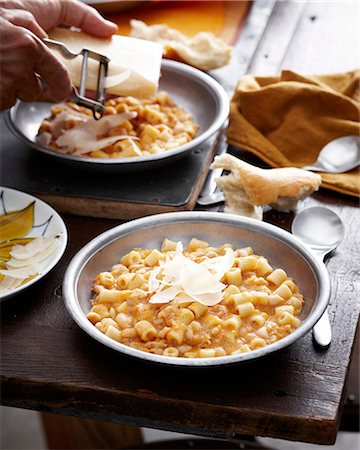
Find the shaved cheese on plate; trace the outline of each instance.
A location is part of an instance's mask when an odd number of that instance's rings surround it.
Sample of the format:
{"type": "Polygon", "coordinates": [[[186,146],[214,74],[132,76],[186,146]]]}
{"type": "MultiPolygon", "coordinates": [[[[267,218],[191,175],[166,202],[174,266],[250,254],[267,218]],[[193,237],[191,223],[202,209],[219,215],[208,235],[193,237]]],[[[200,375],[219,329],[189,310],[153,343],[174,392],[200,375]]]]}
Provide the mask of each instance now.
{"type": "Polygon", "coordinates": [[[51,243],[32,256],[27,259],[23,259],[11,258],[7,263],[7,268],[18,268],[27,266],[31,266],[31,264],[40,262],[44,260],[54,252],[60,243],[57,239],[53,239],[51,243]]]}
{"type": "Polygon", "coordinates": [[[44,250],[53,243],[56,239],[55,235],[44,237],[38,237],[34,239],[25,245],[21,245],[15,244],[12,248],[10,252],[11,257],[20,260],[26,260],[31,258],[35,256],[38,252],[42,252],[44,250]]]}
{"type": "Polygon", "coordinates": [[[31,264],[31,265],[19,268],[13,269],[6,269],[0,270],[0,274],[5,276],[7,277],[8,276],[13,278],[17,278],[22,280],[27,278],[32,275],[33,275],[38,272],[38,266],[35,264],[31,264]]]}
{"type": "Polygon", "coordinates": [[[51,235],[46,237],[39,237],[33,238],[33,240],[24,245],[15,244],[12,248],[10,252],[11,259],[6,262],[6,269],[0,270],[0,274],[4,277],[0,283],[0,292],[4,292],[9,290],[13,290],[41,273],[42,270],[45,266],[49,257],[54,253],[59,244],[58,235],[51,235]]]}
{"type": "MultiPolygon", "coordinates": [[[[134,112],[125,112],[127,113],[122,113],[105,116],[99,120],[96,120],[92,117],[86,115],[87,119],[83,121],[78,125],[68,130],[64,131],[60,137],[56,141],[57,146],[67,149],[71,153],[75,152],[76,155],[79,155],[104,148],[113,143],[123,139],[139,139],[134,137],[126,135],[110,136],[98,140],[97,137],[106,134],[109,129],[116,127],[126,121],[135,118],[137,114],[134,112]]],[[[58,114],[66,114],[66,112],[58,114]]]]}
{"type": "MultiPolygon", "coordinates": [[[[116,35],[109,39],[98,38],[82,32],[65,29],[57,28],[48,34],[51,39],[62,42],[72,53],[78,53],[85,48],[106,56],[110,59],[107,81],[106,82],[107,92],[114,95],[131,96],[139,98],[146,98],[153,97],[157,92],[163,48],[159,43],[151,42],[146,40],[116,35]]],[[[81,72],[82,56],[71,59],[65,59],[55,50],[51,49],[63,62],[68,69],[72,80],[76,86],[79,86],[81,72]]],[[[94,59],[89,59],[86,87],[92,90],[96,90],[99,64],[94,59]]]]}
{"type": "Polygon", "coordinates": [[[155,292],[149,300],[150,303],[167,303],[174,300],[179,303],[183,303],[196,301],[207,306],[212,306],[222,301],[223,291],[227,286],[219,281],[224,275],[233,266],[234,260],[234,251],[230,248],[225,249],[225,255],[213,258],[209,258],[198,264],[183,254],[183,246],[181,242],[178,242],[173,257],[169,257],[160,263],[161,265],[153,269],[149,276],[149,290],[155,292]]]}

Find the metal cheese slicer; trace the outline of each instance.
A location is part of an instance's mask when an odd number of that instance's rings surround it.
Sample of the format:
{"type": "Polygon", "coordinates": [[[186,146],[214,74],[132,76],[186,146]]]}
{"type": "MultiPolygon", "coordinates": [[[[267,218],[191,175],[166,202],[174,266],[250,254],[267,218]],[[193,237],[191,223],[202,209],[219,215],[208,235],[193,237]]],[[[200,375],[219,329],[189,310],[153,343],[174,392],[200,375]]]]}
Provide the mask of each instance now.
{"type": "Polygon", "coordinates": [[[96,120],[100,119],[103,115],[105,107],[104,104],[106,97],[106,89],[105,82],[108,70],[109,58],[93,51],[87,49],[83,49],[78,53],[73,53],[62,43],[48,38],[44,38],[43,41],[48,47],[53,48],[60,52],[63,57],[67,59],[73,59],[81,55],[83,56],[79,90],[74,86],[74,101],[79,105],[91,109],[96,120]],[[87,76],[88,72],[88,62],[89,58],[99,62],[98,73],[95,94],[95,100],[85,96],[87,76]]]}

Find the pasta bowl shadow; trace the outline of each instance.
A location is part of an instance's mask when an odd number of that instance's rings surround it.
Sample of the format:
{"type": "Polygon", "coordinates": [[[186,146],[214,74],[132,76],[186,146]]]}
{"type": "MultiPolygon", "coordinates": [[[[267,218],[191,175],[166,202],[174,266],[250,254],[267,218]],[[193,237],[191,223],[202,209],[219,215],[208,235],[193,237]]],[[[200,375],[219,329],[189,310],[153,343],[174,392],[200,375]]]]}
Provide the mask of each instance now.
{"type": "Polygon", "coordinates": [[[220,213],[202,212],[181,212],[155,215],[131,221],[111,229],[99,235],[82,248],[72,260],[64,276],[63,293],[66,308],[77,324],[92,338],[115,351],[140,359],[170,365],[193,367],[209,367],[243,362],[257,359],[293,344],[311,330],[323,313],[328,304],[330,295],[330,283],[328,273],[322,261],[305,245],[291,234],[275,226],[249,218],[220,213]],[[281,267],[286,271],[289,277],[293,278],[304,296],[304,305],[302,310],[300,326],[290,334],[274,343],[252,351],[235,355],[206,358],[189,358],[165,356],[146,352],[127,346],[112,339],[101,332],[85,316],[90,312],[93,280],[101,272],[108,271],[124,255],[136,247],[159,249],[165,238],[183,242],[185,247],[193,237],[209,242],[213,246],[220,246],[228,242],[236,248],[251,246],[256,254],[265,256],[273,267],[281,267]]]}
{"type": "Polygon", "coordinates": [[[121,158],[97,158],[60,153],[41,146],[37,141],[36,137],[40,126],[43,120],[50,115],[52,103],[44,102],[33,102],[27,103],[19,102],[6,113],[5,118],[7,126],[20,140],[56,163],[60,162],[70,167],[86,170],[102,171],[122,173],[156,168],[177,160],[187,155],[203,144],[217,132],[224,125],[229,113],[229,100],[225,91],[217,81],[207,74],[188,65],[176,61],[163,60],[159,87],[159,91],[167,91],[177,104],[191,114],[194,120],[199,126],[199,130],[193,140],[174,149],[152,155],[121,158]]]}

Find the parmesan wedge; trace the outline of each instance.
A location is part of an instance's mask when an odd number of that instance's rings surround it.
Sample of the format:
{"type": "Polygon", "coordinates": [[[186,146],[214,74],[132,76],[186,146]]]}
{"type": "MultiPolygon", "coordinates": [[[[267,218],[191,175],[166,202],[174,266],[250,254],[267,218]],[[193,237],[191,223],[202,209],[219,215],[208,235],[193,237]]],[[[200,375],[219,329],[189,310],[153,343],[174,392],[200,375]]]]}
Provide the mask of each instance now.
{"type": "MultiPolygon", "coordinates": [[[[125,96],[133,96],[139,98],[149,98],[155,96],[158,86],[163,48],[160,44],[145,40],[116,35],[109,39],[97,38],[78,31],[57,28],[48,34],[51,39],[62,42],[72,53],[78,53],[85,48],[106,56],[110,59],[108,74],[106,81],[106,91],[111,94],[125,96]]],[[[63,62],[68,69],[74,85],[79,86],[82,61],[82,56],[70,60],[64,58],[55,49],[51,49],[63,62]]],[[[99,62],[89,59],[87,80],[86,87],[91,90],[96,90],[99,62]]]]}

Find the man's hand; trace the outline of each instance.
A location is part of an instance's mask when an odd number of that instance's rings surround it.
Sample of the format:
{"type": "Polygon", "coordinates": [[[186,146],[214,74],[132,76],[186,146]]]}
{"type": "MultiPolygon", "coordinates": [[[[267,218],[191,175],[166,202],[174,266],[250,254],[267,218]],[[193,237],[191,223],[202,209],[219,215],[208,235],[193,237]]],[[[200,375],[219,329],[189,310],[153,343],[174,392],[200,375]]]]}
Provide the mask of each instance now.
{"type": "Polygon", "coordinates": [[[14,105],[17,99],[28,101],[44,100],[61,101],[70,96],[73,88],[67,69],[63,64],[43,43],[40,39],[47,36],[46,32],[60,24],[75,26],[90,34],[102,37],[110,37],[117,29],[116,25],[102,18],[95,9],[73,0],[0,0],[0,109],[6,109],[14,105]],[[46,91],[40,79],[48,85],[46,91]]]}

